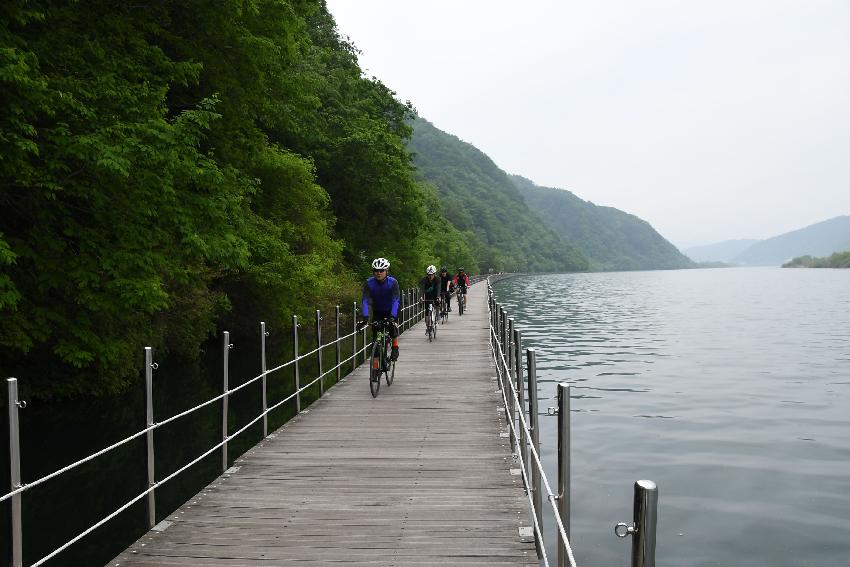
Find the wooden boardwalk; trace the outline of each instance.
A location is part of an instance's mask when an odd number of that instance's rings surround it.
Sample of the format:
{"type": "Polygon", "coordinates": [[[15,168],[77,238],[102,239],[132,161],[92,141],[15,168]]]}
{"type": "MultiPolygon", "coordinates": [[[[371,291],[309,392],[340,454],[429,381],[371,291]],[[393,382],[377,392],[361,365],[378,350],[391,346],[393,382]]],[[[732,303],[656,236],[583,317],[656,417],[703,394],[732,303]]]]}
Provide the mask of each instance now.
{"type": "Polygon", "coordinates": [[[448,323],[440,326],[436,342],[428,343],[422,322],[401,335],[401,353],[392,387],[383,383],[377,400],[369,392],[365,365],[328,391],[325,396],[240,458],[232,468],[158,526],[108,564],[112,566],[268,566],[290,564],[369,566],[450,566],[538,565],[533,538],[520,536],[519,527],[530,526],[527,501],[518,476],[510,474],[514,466],[500,414],[494,368],[488,351],[486,284],[471,286],[468,312],[458,318],[456,306],[448,323]]]}

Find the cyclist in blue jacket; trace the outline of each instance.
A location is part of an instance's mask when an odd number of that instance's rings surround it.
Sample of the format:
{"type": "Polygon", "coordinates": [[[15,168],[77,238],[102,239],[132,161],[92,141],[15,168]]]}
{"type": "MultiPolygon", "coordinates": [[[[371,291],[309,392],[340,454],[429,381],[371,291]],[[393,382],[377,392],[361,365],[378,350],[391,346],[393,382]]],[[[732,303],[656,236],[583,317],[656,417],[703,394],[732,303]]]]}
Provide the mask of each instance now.
{"type": "Polygon", "coordinates": [[[360,323],[360,330],[364,327],[370,314],[372,319],[372,327],[373,333],[377,332],[377,322],[386,319],[390,319],[389,331],[392,341],[391,360],[396,361],[399,355],[398,339],[399,331],[397,320],[400,300],[400,289],[397,280],[393,277],[388,275],[389,261],[384,258],[377,258],[372,262],[373,276],[366,281],[363,288],[362,305],[362,315],[364,319],[360,323]]]}

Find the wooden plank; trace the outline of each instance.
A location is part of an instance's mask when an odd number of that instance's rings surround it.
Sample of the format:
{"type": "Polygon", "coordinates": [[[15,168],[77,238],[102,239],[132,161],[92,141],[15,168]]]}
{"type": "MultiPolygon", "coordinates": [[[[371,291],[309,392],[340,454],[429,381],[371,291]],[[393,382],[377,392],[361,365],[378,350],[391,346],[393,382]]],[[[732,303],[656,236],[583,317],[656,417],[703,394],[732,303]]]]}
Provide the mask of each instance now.
{"type": "Polygon", "coordinates": [[[348,566],[449,566],[538,565],[532,538],[520,537],[518,527],[529,525],[526,497],[519,479],[509,471],[515,466],[499,411],[501,397],[491,378],[495,373],[487,345],[486,286],[471,287],[467,312],[459,318],[455,309],[448,324],[440,326],[436,341],[428,343],[421,322],[401,336],[401,355],[392,387],[383,383],[379,397],[373,400],[368,390],[367,368],[360,367],[309,408],[239,458],[230,474],[224,474],[166,519],[171,524],[161,531],[151,531],[109,564],[116,566],[266,566],[292,563],[317,565],[344,563],[348,566]]]}

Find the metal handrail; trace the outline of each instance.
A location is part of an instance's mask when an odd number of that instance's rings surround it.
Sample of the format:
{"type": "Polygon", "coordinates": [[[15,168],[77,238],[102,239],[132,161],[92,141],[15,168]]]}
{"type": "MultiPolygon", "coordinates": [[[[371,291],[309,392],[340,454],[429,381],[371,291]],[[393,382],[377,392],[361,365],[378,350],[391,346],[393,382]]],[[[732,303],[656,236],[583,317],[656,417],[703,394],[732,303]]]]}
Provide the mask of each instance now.
{"type": "MultiPolygon", "coordinates": [[[[365,329],[363,329],[364,341],[360,348],[354,347],[349,357],[339,360],[337,364],[325,371],[318,374],[312,381],[299,387],[287,397],[262,411],[252,420],[230,436],[225,430],[223,439],[207,451],[159,481],[151,482],[147,489],[64,544],[29,566],[36,567],[48,561],[113,518],[153,492],[159,487],[223,447],[264,418],[272,411],[294,398],[323,378],[353,361],[356,368],[356,358],[367,351],[370,346],[365,340],[365,329]]],[[[319,336],[319,345],[310,352],[303,354],[296,352],[294,358],[272,369],[267,370],[234,388],[226,388],[224,392],[187,410],[174,415],[160,422],[154,423],[130,436],[92,454],[29,483],[21,483],[14,489],[0,497],[0,502],[16,497],[22,493],[61,475],[176,420],[218,401],[228,399],[230,395],[277,371],[297,363],[301,360],[321,353],[322,349],[335,346],[356,336],[359,332],[355,330],[323,345],[319,336]]],[[[414,301],[401,307],[401,328],[421,318],[422,311],[414,301]]],[[[17,567],[22,564],[20,560],[20,549],[14,549],[13,567],[17,567]]],[[[417,297],[417,290],[405,290],[404,297],[417,297]]],[[[17,381],[10,377],[9,382],[14,383],[14,391],[17,392],[17,381]]]]}
{"type": "MultiPolygon", "coordinates": [[[[576,566],[569,540],[570,507],[569,466],[569,397],[570,385],[562,382],[557,387],[558,408],[554,408],[558,417],[558,496],[554,494],[544,471],[539,452],[539,423],[537,411],[537,392],[536,351],[532,348],[527,349],[526,354],[528,369],[529,419],[534,418],[533,428],[526,419],[522,385],[523,381],[521,358],[521,334],[500,304],[496,302],[491,283],[488,278],[489,341],[500,385],[506,420],[510,426],[511,444],[521,468],[523,482],[528,496],[533,519],[538,555],[545,565],[550,565],[543,541],[541,507],[541,485],[545,488],[558,528],[561,543],[558,547],[558,567],[565,567],[567,560],[572,567],[576,566]],[[518,414],[520,428],[514,423],[518,414]],[[527,466],[532,461],[535,468],[527,466]],[[528,460],[529,449],[532,458],[528,460]]],[[[615,526],[614,533],[619,538],[632,537],[632,567],[655,567],[658,496],[657,484],[650,480],[639,480],[634,483],[633,521],[631,525],[621,522],[615,526]]]]}
{"type": "MultiPolygon", "coordinates": [[[[550,503],[571,567],[577,567],[568,537],[557,507],[558,497],[553,493],[538,453],[533,443],[528,445],[534,458],[534,463],[537,468],[547,492],[547,499],[550,503]]],[[[510,369],[500,342],[495,332],[491,317],[489,325],[491,344],[498,348],[491,347],[495,363],[501,375],[510,375],[510,369]]],[[[518,450],[516,454],[521,467],[523,481],[528,496],[536,533],[542,542],[542,530],[538,523],[536,509],[531,496],[532,489],[523,457],[523,452],[518,450]]],[[[531,437],[530,429],[524,415],[524,410],[522,409],[518,412],[524,434],[521,438],[513,420],[508,420],[514,439],[523,439],[522,444],[531,437]]],[[[511,393],[512,401],[518,407],[522,408],[512,380],[499,380],[509,385],[511,393]]],[[[506,410],[508,407],[508,400],[506,390],[503,385],[500,389],[506,410]]],[[[540,548],[544,565],[549,565],[548,557],[542,544],[540,548]]],[[[488,280],[488,294],[492,297],[492,288],[488,280]]]]}

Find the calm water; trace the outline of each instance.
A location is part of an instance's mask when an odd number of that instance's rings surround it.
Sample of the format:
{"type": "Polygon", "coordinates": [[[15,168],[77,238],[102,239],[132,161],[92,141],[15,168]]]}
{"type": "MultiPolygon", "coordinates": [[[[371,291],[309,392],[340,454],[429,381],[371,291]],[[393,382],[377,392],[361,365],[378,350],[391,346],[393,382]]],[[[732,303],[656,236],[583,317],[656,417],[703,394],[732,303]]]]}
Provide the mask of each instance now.
{"type": "MultiPolygon", "coordinates": [[[[496,284],[496,294],[523,333],[524,345],[537,347],[541,413],[554,404],[555,383],[565,381],[572,383],[572,541],[579,566],[629,566],[630,539],[618,540],[612,530],[617,521],[631,522],[634,480],[651,479],[659,485],[658,566],[806,566],[831,567],[850,563],[850,270],[798,270],[762,268],[582,274],[515,278],[496,284]]],[[[542,418],[541,435],[550,481],[556,483],[556,418],[542,418]]],[[[554,527],[548,526],[549,543],[554,540],[554,527]]]]}

